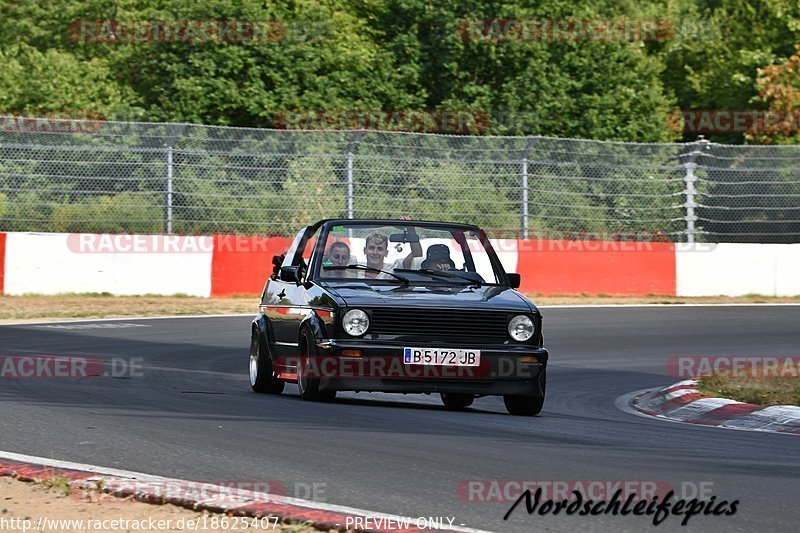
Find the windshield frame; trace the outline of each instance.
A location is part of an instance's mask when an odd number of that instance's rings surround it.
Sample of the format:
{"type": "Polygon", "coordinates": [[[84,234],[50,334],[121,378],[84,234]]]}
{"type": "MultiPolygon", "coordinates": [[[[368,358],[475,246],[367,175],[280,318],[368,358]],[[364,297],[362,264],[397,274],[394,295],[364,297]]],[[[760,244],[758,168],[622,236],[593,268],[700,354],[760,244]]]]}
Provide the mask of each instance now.
{"type": "MultiPolygon", "coordinates": [[[[317,283],[327,283],[332,282],[353,283],[402,284],[400,280],[395,279],[361,278],[355,279],[322,277],[322,259],[327,241],[332,228],[336,226],[352,226],[373,227],[377,228],[389,226],[400,228],[405,227],[422,227],[441,230],[449,230],[456,241],[465,239],[464,232],[471,231],[476,233],[487,254],[492,268],[498,275],[499,283],[480,282],[480,286],[511,286],[510,280],[491,243],[485,232],[476,226],[472,225],[457,223],[391,219],[331,219],[323,222],[323,227],[315,247],[309,271],[309,279],[317,283]]],[[[466,247],[465,262],[474,266],[474,261],[468,247],[466,247]]],[[[464,284],[467,280],[461,281],[454,277],[452,284],[464,284]]],[[[420,281],[411,280],[411,284],[421,284],[420,281]]],[[[451,283],[440,279],[437,283],[451,283]]]]}

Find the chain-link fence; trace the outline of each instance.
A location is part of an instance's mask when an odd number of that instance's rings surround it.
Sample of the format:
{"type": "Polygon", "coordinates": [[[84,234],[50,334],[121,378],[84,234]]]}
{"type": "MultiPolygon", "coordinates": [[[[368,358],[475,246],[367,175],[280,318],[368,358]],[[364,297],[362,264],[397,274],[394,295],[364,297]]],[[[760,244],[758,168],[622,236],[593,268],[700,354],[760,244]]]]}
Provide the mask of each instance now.
{"type": "Polygon", "coordinates": [[[638,144],[535,137],[493,137],[362,131],[311,132],[215,127],[181,124],[65,121],[0,117],[0,231],[182,233],[186,234],[234,233],[290,235],[301,225],[326,217],[393,218],[403,215],[416,219],[474,222],[494,236],[732,242],[800,242],[800,147],[720,145],[704,141],[688,144],[638,144]]]}

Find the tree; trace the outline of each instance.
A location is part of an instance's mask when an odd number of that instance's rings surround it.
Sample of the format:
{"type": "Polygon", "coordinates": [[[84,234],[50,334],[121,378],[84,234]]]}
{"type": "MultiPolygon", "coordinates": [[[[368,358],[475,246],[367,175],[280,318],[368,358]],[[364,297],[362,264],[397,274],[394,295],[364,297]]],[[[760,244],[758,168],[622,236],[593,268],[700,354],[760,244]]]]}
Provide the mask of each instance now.
{"type": "Polygon", "coordinates": [[[757,85],[759,92],[758,101],[768,105],[767,111],[759,114],[746,135],[747,141],[762,144],[800,144],[800,45],[797,45],[795,54],[783,63],[768,66],[758,71],[758,78],[757,85]]]}

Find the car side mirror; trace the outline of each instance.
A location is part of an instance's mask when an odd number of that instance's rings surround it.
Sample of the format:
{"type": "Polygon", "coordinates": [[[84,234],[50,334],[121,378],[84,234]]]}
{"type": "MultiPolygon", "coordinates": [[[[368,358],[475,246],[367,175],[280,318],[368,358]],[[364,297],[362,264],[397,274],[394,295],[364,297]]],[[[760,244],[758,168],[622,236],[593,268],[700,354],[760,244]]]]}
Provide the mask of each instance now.
{"type": "Polygon", "coordinates": [[[282,281],[300,283],[300,266],[282,266],[280,269],[280,278],[282,281]]]}
{"type": "Polygon", "coordinates": [[[278,255],[274,255],[272,259],[272,274],[274,277],[278,277],[280,273],[280,269],[283,262],[285,258],[285,253],[278,255]]]}
{"type": "Polygon", "coordinates": [[[507,273],[507,276],[510,284],[512,288],[519,288],[521,283],[521,275],[518,273],[507,273]]]}

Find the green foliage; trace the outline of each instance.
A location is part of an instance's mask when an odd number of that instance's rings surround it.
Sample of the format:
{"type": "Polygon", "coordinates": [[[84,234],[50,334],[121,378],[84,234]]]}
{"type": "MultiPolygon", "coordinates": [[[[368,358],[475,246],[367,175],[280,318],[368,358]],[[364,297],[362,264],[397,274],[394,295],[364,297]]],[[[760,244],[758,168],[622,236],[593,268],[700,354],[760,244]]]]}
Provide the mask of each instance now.
{"type": "Polygon", "coordinates": [[[102,196],[69,203],[52,205],[52,222],[49,231],[62,232],[82,232],[90,221],[93,232],[104,233],[162,233],[163,209],[156,205],[144,203],[141,196],[130,193],[120,193],[113,196],[102,196]]]}
{"type": "Polygon", "coordinates": [[[664,119],[671,109],[748,109],[755,103],[757,70],[789,58],[800,35],[800,7],[795,0],[648,0],[644,2],[569,2],[558,0],[492,2],[452,0],[345,0],[278,2],[219,0],[197,3],[174,0],[156,1],[68,0],[0,1],[0,109],[72,111],[76,109],[97,111],[111,117],[258,127],[272,127],[275,115],[290,110],[476,110],[493,117],[486,134],[529,134],[629,141],[666,141],[676,137],[664,119]],[[96,33],[81,31],[80,21],[112,20],[143,25],[152,20],[275,20],[277,31],[264,41],[218,42],[173,42],[161,37],[145,43],[118,38],[117,42],[92,42],[96,33]],[[464,32],[465,24],[478,19],[659,20],[663,27],[655,41],[526,39],[505,39],[485,27],[484,33],[464,32]]]}
{"type": "Polygon", "coordinates": [[[68,52],[52,49],[41,51],[26,44],[16,44],[0,50],[0,88],[0,110],[18,112],[30,111],[34,116],[52,111],[61,111],[77,118],[84,118],[88,110],[104,115],[128,107],[135,98],[134,92],[113,80],[112,69],[106,60],[99,58],[83,60],[68,52]]]}
{"type": "MultiPolygon", "coordinates": [[[[759,69],[782,61],[791,56],[795,45],[800,39],[800,5],[794,0],[703,0],[699,2],[672,2],[670,11],[676,19],[682,21],[674,38],[664,44],[659,51],[666,66],[664,81],[667,90],[674,94],[681,109],[719,110],[763,109],[764,105],[757,101],[758,90],[756,84],[759,69]]],[[[726,134],[709,137],[720,142],[743,142],[743,131],[734,135],[726,134]]],[[[688,139],[693,141],[697,134],[689,134],[688,139]]]]}

